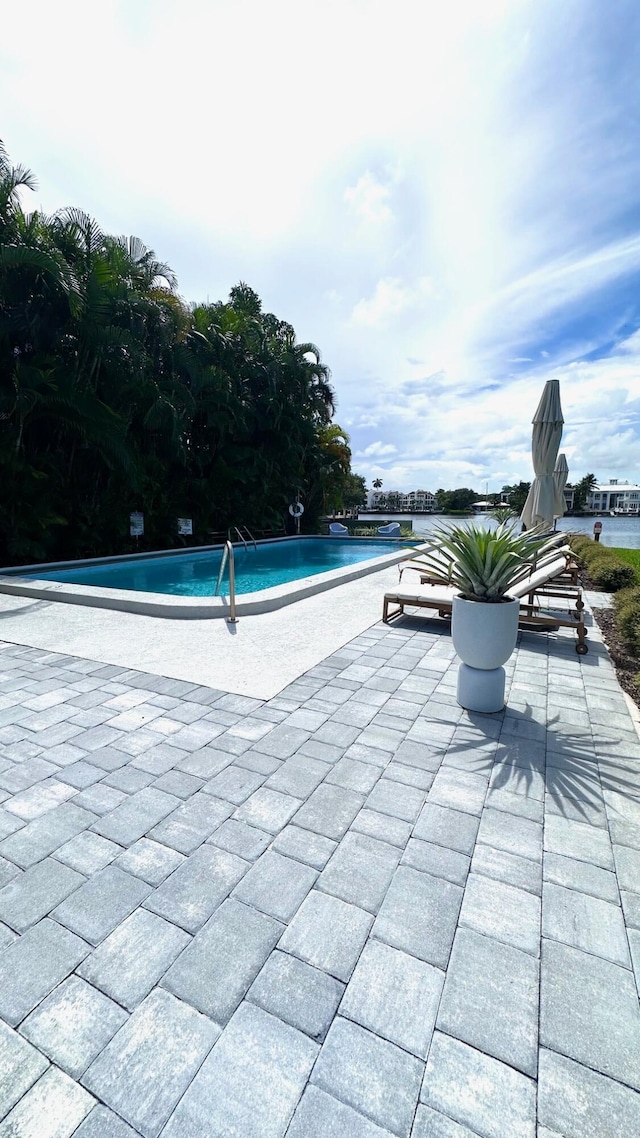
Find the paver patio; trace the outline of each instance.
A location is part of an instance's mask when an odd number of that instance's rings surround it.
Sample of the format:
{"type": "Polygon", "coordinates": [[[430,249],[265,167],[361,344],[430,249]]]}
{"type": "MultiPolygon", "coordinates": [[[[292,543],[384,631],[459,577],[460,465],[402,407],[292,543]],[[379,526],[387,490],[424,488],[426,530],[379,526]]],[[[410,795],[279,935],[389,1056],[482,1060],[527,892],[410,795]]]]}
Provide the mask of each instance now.
{"type": "Polygon", "coordinates": [[[0,653],[0,1138],[282,1138],[638,1138],[640,1121],[640,742],[597,629],[591,629],[589,656],[578,658],[569,635],[523,635],[509,666],[509,703],[504,715],[472,716],[455,701],[456,664],[447,628],[410,616],[394,626],[375,625],[267,701],[5,642],[0,653]]]}

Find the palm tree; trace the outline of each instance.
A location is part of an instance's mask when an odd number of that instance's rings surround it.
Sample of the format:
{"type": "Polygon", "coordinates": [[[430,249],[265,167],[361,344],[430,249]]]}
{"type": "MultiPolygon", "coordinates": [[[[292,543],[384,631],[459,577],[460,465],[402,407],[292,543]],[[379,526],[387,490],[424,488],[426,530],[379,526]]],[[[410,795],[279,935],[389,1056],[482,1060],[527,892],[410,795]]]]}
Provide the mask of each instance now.
{"type": "Polygon", "coordinates": [[[131,509],[145,509],[145,534],[152,547],[174,543],[175,516],[193,516],[198,537],[232,523],[261,527],[278,522],[297,488],[305,491],[305,519],[312,529],[323,500],[337,503],[353,478],[348,434],[331,421],[335,402],[328,369],[314,344],[297,341],[292,325],[263,310],[259,295],[241,281],[225,301],[187,307],[178,295],[174,273],[138,238],[106,235],[96,220],[79,209],[64,209],[50,217],[22,209],[21,193],[36,186],[32,173],[12,164],[0,144],[0,463],[6,494],[0,494],[0,542],[11,560],[60,559],[119,552],[126,548],[127,516],[131,509]]]}
{"type": "Polygon", "coordinates": [[[377,478],[373,480],[372,484],[373,488],[378,490],[382,487],[383,483],[382,479],[378,477],[377,478]]]}
{"type": "Polygon", "coordinates": [[[589,494],[595,489],[598,484],[596,476],[592,473],[588,473],[577,483],[574,489],[574,509],[581,510],[585,508],[589,494]]]}

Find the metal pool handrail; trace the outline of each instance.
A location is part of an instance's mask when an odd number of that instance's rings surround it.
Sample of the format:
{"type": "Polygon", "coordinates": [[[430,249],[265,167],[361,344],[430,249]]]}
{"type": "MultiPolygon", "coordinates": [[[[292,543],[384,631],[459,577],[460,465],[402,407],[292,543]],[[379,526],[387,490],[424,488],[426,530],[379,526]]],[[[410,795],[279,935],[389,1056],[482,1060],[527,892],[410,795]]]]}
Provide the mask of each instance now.
{"type": "Polygon", "coordinates": [[[226,565],[228,559],[229,564],[229,615],[226,619],[228,623],[233,624],[237,623],[235,604],[235,575],[234,552],[232,541],[228,540],[226,541],[216,586],[215,595],[219,595],[220,586],[226,565]]]}
{"type": "MultiPolygon", "coordinates": [[[[234,526],[233,529],[243,543],[246,549],[249,549],[248,543],[245,537],[242,532],[241,528],[234,526]]],[[[245,526],[245,531],[252,543],[255,550],[257,547],[257,543],[255,538],[249,529],[245,526]]]]}

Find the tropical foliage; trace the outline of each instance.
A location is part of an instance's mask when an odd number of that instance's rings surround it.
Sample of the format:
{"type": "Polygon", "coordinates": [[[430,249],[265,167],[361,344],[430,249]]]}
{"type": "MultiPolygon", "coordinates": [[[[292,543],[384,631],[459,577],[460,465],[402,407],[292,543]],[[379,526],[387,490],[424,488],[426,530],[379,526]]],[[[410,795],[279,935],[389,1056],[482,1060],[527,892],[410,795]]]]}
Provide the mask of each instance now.
{"type": "Polygon", "coordinates": [[[574,485],[574,503],[573,507],[574,511],[580,511],[585,509],[588,497],[598,484],[596,476],[592,473],[588,473],[574,485]]]}
{"type": "Polygon", "coordinates": [[[499,505],[491,509],[490,514],[491,517],[500,524],[508,522],[511,523],[515,522],[519,516],[509,505],[499,505]]]}
{"type": "Polygon", "coordinates": [[[126,551],[130,511],[144,512],[146,547],[179,544],[176,517],[193,517],[194,540],[205,543],[232,524],[258,529],[282,527],[288,504],[299,494],[307,508],[303,520],[312,528],[321,509],[341,509],[344,492],[352,493],[349,440],[332,418],[335,403],[328,370],[314,344],[298,342],[292,325],[263,310],[259,296],[243,282],[232,289],[227,301],[189,306],[179,297],[175,275],[138,239],[105,235],[95,220],[75,208],[49,215],[25,212],[23,201],[36,182],[28,169],[14,166],[0,147],[0,562],[77,557],[126,551]]]}
{"type": "Polygon", "coordinates": [[[516,515],[520,515],[523,509],[531,487],[531,482],[521,481],[512,485],[506,485],[502,487],[502,494],[506,497],[508,504],[516,515]]]}
{"type": "Polygon", "coordinates": [[[466,487],[450,490],[438,489],[436,492],[436,497],[438,508],[444,512],[455,511],[466,511],[471,510],[473,503],[480,497],[475,490],[466,487]]]}

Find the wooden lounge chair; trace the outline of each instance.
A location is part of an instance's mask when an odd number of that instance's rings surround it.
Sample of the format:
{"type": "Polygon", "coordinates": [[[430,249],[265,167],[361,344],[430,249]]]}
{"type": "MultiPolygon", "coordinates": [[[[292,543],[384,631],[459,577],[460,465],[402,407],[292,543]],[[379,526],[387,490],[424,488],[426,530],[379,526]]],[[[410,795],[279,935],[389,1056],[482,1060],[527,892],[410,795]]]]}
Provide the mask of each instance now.
{"type": "MultiPolygon", "coordinates": [[[[565,570],[566,560],[563,556],[551,560],[531,573],[526,579],[510,590],[510,595],[520,599],[519,627],[527,629],[555,630],[559,627],[573,628],[577,634],[576,653],[585,655],[588,651],[583,613],[584,607],[580,587],[556,586],[556,578],[565,570]],[[562,598],[564,601],[575,600],[575,609],[557,611],[552,608],[548,601],[562,598]]],[[[442,618],[451,618],[453,599],[458,590],[438,585],[430,585],[423,589],[389,591],[384,596],[382,620],[386,623],[403,614],[406,607],[433,609],[442,618]]]]}

